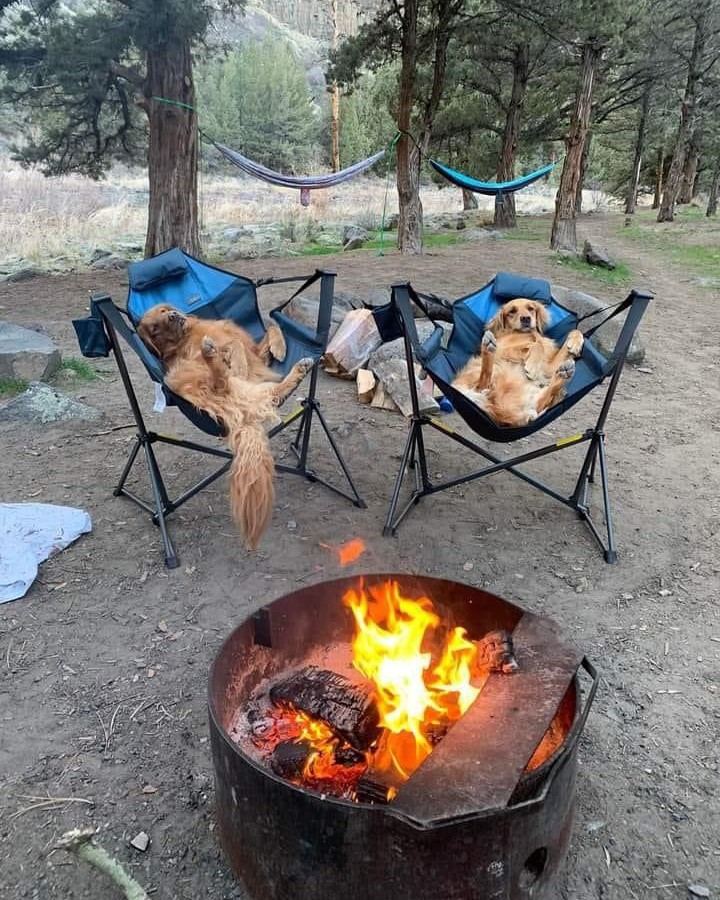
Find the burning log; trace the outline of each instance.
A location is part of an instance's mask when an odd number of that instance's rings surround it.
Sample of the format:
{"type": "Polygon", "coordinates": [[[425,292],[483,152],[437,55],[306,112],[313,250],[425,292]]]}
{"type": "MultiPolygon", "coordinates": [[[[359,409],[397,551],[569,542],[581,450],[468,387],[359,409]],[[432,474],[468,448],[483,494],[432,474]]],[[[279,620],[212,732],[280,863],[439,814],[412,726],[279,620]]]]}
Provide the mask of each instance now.
{"type": "Polygon", "coordinates": [[[271,758],[271,767],[273,772],[279,776],[294,781],[302,776],[307,759],[312,750],[311,745],[306,741],[285,740],[276,746],[271,758]]]}
{"type": "Polygon", "coordinates": [[[486,676],[492,673],[512,674],[518,670],[518,665],[514,653],[514,647],[511,634],[504,630],[494,630],[486,634],[483,638],[476,642],[477,652],[473,672],[473,676],[486,676]]]}
{"type": "Polygon", "coordinates": [[[379,735],[379,715],[374,694],[374,687],[370,682],[356,683],[337,673],[309,665],[278,682],[269,690],[272,703],[289,705],[327,724],[338,736],[358,750],[366,750],[379,735]]]}
{"type": "Polygon", "coordinates": [[[355,789],[355,799],[359,802],[380,803],[387,804],[393,799],[397,792],[400,779],[391,771],[381,771],[369,769],[360,777],[355,789]]]}

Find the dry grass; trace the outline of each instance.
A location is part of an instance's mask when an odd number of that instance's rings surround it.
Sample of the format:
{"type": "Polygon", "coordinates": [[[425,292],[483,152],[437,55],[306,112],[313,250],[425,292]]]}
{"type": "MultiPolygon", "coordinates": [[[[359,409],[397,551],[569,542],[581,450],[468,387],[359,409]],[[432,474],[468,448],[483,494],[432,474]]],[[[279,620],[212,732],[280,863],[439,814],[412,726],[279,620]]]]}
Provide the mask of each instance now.
{"type": "MultiPolygon", "coordinates": [[[[131,246],[142,247],[146,228],[147,182],[144,172],[114,169],[102,183],[78,176],[44,178],[39,172],[25,170],[10,161],[0,159],[0,263],[21,259],[41,265],[51,260],[86,263],[96,247],[132,256],[131,246]]],[[[310,207],[301,207],[298,191],[278,188],[241,176],[200,176],[201,225],[207,235],[232,226],[277,226],[280,231],[292,229],[309,237],[321,226],[355,224],[371,229],[379,228],[384,215],[397,212],[397,196],[392,181],[388,187],[385,178],[359,178],[328,190],[314,191],[310,207]]],[[[460,209],[460,191],[452,187],[441,189],[430,183],[420,191],[426,217],[457,213],[460,209]]],[[[537,191],[517,195],[518,212],[524,213],[550,212],[555,188],[547,184],[537,191]]],[[[493,198],[480,197],[480,209],[492,221],[493,198]]]]}

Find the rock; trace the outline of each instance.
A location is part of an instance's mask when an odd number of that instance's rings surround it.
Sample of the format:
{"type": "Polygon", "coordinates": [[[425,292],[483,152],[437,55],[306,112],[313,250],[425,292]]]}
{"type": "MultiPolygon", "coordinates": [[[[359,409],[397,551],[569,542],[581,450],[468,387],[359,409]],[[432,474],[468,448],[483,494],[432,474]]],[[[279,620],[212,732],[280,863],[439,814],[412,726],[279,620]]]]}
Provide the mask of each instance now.
{"type": "Polygon", "coordinates": [[[91,265],[103,258],[112,255],[110,251],[106,249],[95,247],[90,254],[89,263],[91,265]]]}
{"type": "Polygon", "coordinates": [[[104,413],[89,406],[64,395],[45,384],[34,381],[24,393],[9,401],[4,407],[0,407],[0,422],[30,422],[44,424],[60,421],[73,420],[94,421],[104,418],[104,413]]]}
{"type": "Polygon", "coordinates": [[[691,279],[691,284],[697,285],[701,287],[720,288],[720,278],[717,278],[705,276],[697,276],[692,278],[691,279]]]}
{"type": "Polygon", "coordinates": [[[97,270],[120,270],[128,268],[128,260],[113,253],[98,258],[90,267],[97,270]]]}
{"type": "Polygon", "coordinates": [[[391,294],[389,289],[381,287],[370,288],[362,298],[359,305],[374,308],[386,305],[391,300],[391,294]]]}
{"type": "MultiPolygon", "coordinates": [[[[283,311],[292,318],[313,331],[317,328],[319,305],[319,297],[299,295],[291,300],[290,304],[283,311]]],[[[331,323],[328,335],[332,338],[342,322],[349,309],[342,304],[335,302],[331,312],[331,323]]]]}
{"type": "Polygon", "coordinates": [[[710,898],[710,890],[706,886],[699,884],[688,885],[688,891],[689,897],[694,898],[698,897],[701,898],[710,898]]]}
{"type": "MultiPolygon", "coordinates": [[[[404,339],[401,337],[393,341],[390,341],[381,345],[371,353],[367,367],[375,372],[375,366],[388,360],[397,359],[401,359],[405,365],[405,356],[404,339]]],[[[434,327],[432,323],[426,320],[415,322],[419,339],[421,343],[428,339],[434,333],[434,327]]],[[[445,333],[444,342],[450,334],[450,327],[442,324],[443,329],[445,333]]]]}
{"type": "Polygon", "coordinates": [[[399,214],[395,213],[387,217],[385,224],[385,230],[397,230],[399,223],[399,214]]]}
{"type": "Polygon", "coordinates": [[[616,264],[611,258],[606,250],[595,246],[589,240],[585,240],[583,248],[583,257],[589,264],[611,270],[616,269],[616,264]]]}
{"type": "Polygon", "coordinates": [[[143,831],[139,832],[130,842],[131,845],[142,852],[146,851],[149,845],[150,841],[149,836],[143,831]]]}
{"type": "Polygon", "coordinates": [[[238,241],[242,238],[253,237],[253,232],[246,228],[242,227],[230,227],[224,229],[222,232],[222,237],[226,240],[234,243],[238,241]]]}
{"type": "Polygon", "coordinates": [[[48,270],[38,266],[25,266],[5,276],[2,280],[6,283],[15,283],[31,279],[37,277],[42,277],[51,274],[48,270]]]}
{"type": "Polygon", "coordinates": [[[343,245],[347,244],[348,242],[358,240],[362,243],[368,240],[370,236],[368,230],[356,225],[350,225],[343,228],[342,241],[343,245]]]}
{"type": "Polygon", "coordinates": [[[364,242],[362,238],[357,237],[349,240],[343,245],[343,252],[350,251],[362,248],[364,242]]]}
{"type": "Polygon", "coordinates": [[[59,369],[61,362],[61,354],[55,344],[45,335],[7,322],[0,322],[0,377],[23,379],[29,381],[39,381],[48,378],[59,369]]]}
{"type": "MultiPolygon", "coordinates": [[[[609,304],[603,303],[593,296],[557,285],[552,284],[552,296],[562,305],[574,312],[580,317],[603,309],[609,304]]],[[[601,326],[592,338],[593,345],[607,358],[611,356],[622,326],[623,314],[601,326]]],[[[645,359],[646,349],[637,330],[628,351],[627,361],[634,364],[640,363],[645,359]]],[[[599,321],[611,311],[607,310],[596,318],[586,319],[582,324],[584,329],[591,326],[595,321],[599,321]]]]}

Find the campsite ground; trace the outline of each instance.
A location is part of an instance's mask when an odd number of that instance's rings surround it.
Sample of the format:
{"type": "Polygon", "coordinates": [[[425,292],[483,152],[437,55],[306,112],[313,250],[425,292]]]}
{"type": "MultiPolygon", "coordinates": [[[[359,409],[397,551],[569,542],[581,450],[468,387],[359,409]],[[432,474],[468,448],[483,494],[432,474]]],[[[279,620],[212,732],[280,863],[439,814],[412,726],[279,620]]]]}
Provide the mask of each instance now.
{"type": "MultiPolygon", "coordinates": [[[[684,266],[679,231],[624,233],[617,213],[583,216],[579,232],[604,244],[627,265],[631,282],[657,294],[641,328],[648,355],[641,369],[627,368],[611,413],[607,443],[620,553],[617,566],[606,565],[577,518],[506,474],[423,501],[393,540],[380,534],[406,425],[398,415],[355,405],[354,384],[321,377],[320,400],[369,508],[360,511],[314,487],[281,477],[272,524],[257,554],[246,554],[233,530],[223,482],[197,496],[170,520],[182,563],[174,572],[164,569],[155,530],[137,509],[110,495],[132,436],[128,408],[112,359],[97,362],[98,380],[64,388],[106,412],[102,424],[3,425],[0,479],[4,501],[36,500],[85,507],[93,517],[93,532],[45,564],[27,596],[0,609],[0,838],[3,842],[0,895],[10,898],[111,898],[119,895],[97,872],[50,848],[61,832],[76,825],[97,825],[100,840],[158,899],[243,898],[213,835],[213,790],[206,707],[207,671],[223,639],[250,611],[290,590],[340,574],[336,558],[326,547],[360,535],[368,547],[351,572],[393,570],[446,576],[482,586],[554,619],[602,671],[602,684],[581,741],[576,818],[569,858],[556,890],[562,900],[686,898],[688,884],[706,885],[714,898],[720,891],[720,825],[718,771],[720,664],[719,574],[720,473],[719,293],[692,280],[705,272],[684,266]],[[144,854],[128,844],[143,829],[152,841],[144,854]]],[[[452,298],[481,285],[498,269],[526,271],[616,302],[627,289],[560,266],[545,247],[550,220],[540,217],[521,228],[520,240],[489,238],[408,259],[366,251],[306,260],[257,260],[235,267],[249,276],[302,272],[319,264],[339,271],[338,286],[359,295],[402,278],[452,298]]],[[[67,356],[78,356],[70,319],[84,314],[89,290],[108,289],[120,300],[125,291],[123,274],[98,271],[0,286],[0,316],[48,332],[67,356]]],[[[437,437],[430,442],[431,469],[451,477],[471,461],[437,437]]],[[[551,428],[555,437],[572,433],[596,412],[599,400],[590,396],[551,428]]],[[[549,480],[568,483],[561,457],[550,457],[535,466],[549,480]]],[[[189,434],[176,412],[150,417],[158,429],[189,434]]],[[[196,474],[198,463],[169,455],[181,483],[196,474]]]]}

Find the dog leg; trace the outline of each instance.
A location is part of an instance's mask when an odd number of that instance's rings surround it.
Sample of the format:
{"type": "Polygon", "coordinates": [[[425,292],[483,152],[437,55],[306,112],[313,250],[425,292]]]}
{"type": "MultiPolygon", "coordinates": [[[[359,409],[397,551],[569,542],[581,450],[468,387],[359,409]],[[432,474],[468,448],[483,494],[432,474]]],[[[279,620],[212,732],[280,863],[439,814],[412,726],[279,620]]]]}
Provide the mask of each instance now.
{"type": "Polygon", "coordinates": [[[497,347],[497,342],[495,336],[492,331],[486,330],[483,336],[481,344],[481,369],[480,376],[475,389],[479,391],[487,389],[491,383],[492,375],[497,347]]]}
{"type": "Polygon", "coordinates": [[[269,364],[273,359],[281,362],[285,359],[287,351],[286,341],[279,327],[274,322],[268,326],[266,333],[257,345],[257,351],[264,363],[269,364]]]}
{"type": "Polygon", "coordinates": [[[539,393],[536,402],[536,409],[538,415],[554,405],[562,399],[566,382],[571,380],[575,373],[575,362],[571,357],[560,364],[550,384],[539,393]]]}
{"type": "Polygon", "coordinates": [[[312,358],[304,358],[295,364],[285,378],[277,384],[273,384],[270,388],[270,393],[271,399],[274,405],[279,406],[299,384],[305,376],[314,366],[315,362],[312,358]]]}
{"type": "Polygon", "coordinates": [[[224,393],[227,389],[227,380],[230,373],[230,368],[224,353],[219,351],[214,341],[207,335],[201,340],[201,353],[203,358],[207,364],[210,372],[211,378],[209,385],[210,390],[217,393],[224,393]]]}

